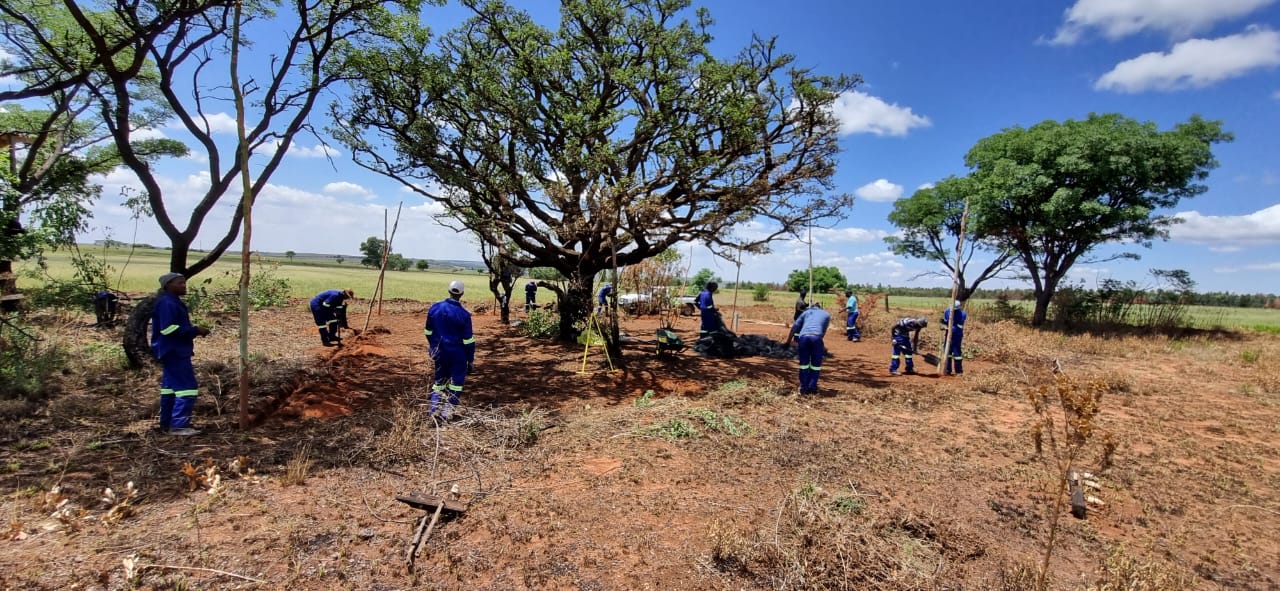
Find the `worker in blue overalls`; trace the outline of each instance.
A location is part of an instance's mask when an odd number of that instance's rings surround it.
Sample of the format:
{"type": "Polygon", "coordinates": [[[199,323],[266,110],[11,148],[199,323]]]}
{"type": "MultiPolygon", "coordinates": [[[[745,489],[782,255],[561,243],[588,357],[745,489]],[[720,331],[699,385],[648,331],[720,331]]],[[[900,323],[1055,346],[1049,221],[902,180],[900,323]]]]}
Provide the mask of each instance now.
{"type": "Polygon", "coordinates": [[[350,328],[347,321],[346,308],[346,301],[354,298],[354,292],[350,289],[344,290],[329,290],[322,292],[311,299],[309,306],[318,329],[323,346],[342,346],[342,340],[339,333],[341,328],[350,328]]]}
{"type": "Polygon", "coordinates": [[[922,317],[918,318],[902,318],[892,327],[893,350],[890,367],[890,374],[894,376],[902,375],[898,370],[903,357],[905,357],[905,374],[912,375],[916,373],[914,368],[913,355],[918,346],[920,330],[927,327],[927,318],[922,317]]]}
{"type": "Polygon", "coordinates": [[[852,290],[847,290],[845,293],[847,299],[846,306],[847,319],[846,326],[846,337],[848,341],[856,342],[860,342],[860,330],[857,325],[857,320],[860,314],[858,298],[852,290]]]}
{"type": "Polygon", "coordinates": [[[799,364],[800,395],[818,394],[818,385],[825,353],[824,337],[830,325],[831,315],[822,308],[821,302],[815,301],[800,314],[793,323],[788,341],[794,336],[797,341],[797,349],[799,364]]]}
{"type": "Polygon", "coordinates": [[[608,298],[613,294],[613,287],[611,283],[604,283],[598,293],[598,305],[596,311],[597,316],[606,314],[609,310],[608,298]]]}
{"type": "Polygon", "coordinates": [[[448,289],[449,297],[432,305],[428,312],[424,330],[428,343],[430,356],[434,363],[434,381],[430,398],[429,414],[446,420],[451,418],[455,408],[459,403],[466,377],[474,369],[475,345],[471,314],[462,305],[460,300],[464,292],[463,282],[455,280],[450,283],[448,289]],[[441,400],[447,390],[447,400],[441,400]]]}
{"type": "Polygon", "coordinates": [[[947,340],[946,360],[944,366],[944,375],[952,375],[954,366],[954,375],[963,375],[963,363],[962,344],[964,333],[964,325],[967,319],[967,313],[962,310],[962,303],[956,299],[951,307],[943,311],[942,318],[942,329],[945,335],[948,325],[952,326],[950,336],[947,340]]]}
{"type": "Polygon", "coordinates": [[[184,437],[201,433],[191,424],[191,416],[198,393],[198,384],[192,363],[195,337],[210,335],[209,329],[191,324],[187,306],[181,299],[187,292],[187,282],[184,276],[178,273],[167,273],[159,277],[161,289],[153,308],[151,342],[152,354],[162,365],[159,428],[160,432],[184,437]]]}
{"type": "Polygon", "coordinates": [[[536,281],[530,280],[525,286],[525,309],[526,314],[536,307],[536,295],[538,288],[536,281]]]}
{"type": "Polygon", "coordinates": [[[695,302],[697,307],[700,311],[701,322],[700,327],[700,338],[708,336],[709,334],[720,330],[723,324],[720,316],[720,312],[716,309],[714,302],[713,295],[718,289],[718,284],[714,281],[710,281],[705,284],[705,288],[697,297],[695,302]]]}

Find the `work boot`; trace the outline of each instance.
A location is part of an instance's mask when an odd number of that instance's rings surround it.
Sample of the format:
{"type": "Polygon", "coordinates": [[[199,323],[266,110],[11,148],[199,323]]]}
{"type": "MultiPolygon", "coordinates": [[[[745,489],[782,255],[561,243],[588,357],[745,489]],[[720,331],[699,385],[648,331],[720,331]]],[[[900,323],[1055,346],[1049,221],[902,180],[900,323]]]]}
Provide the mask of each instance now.
{"type": "Polygon", "coordinates": [[[202,434],[201,430],[190,427],[185,427],[183,428],[172,429],[168,431],[168,435],[179,436],[192,436],[202,434]]]}
{"type": "Polygon", "coordinates": [[[332,342],[332,338],[329,331],[326,327],[319,327],[318,330],[323,346],[328,347],[333,346],[332,342]]]}

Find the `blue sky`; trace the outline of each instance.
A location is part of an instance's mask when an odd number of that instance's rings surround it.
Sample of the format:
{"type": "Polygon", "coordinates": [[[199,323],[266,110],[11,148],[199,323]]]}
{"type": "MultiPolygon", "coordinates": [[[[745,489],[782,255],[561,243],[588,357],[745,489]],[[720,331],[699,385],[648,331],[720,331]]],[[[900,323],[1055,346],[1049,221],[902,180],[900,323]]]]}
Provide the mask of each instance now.
{"type": "MultiPolygon", "coordinates": [[[[728,57],[747,44],[752,34],[778,37],[778,47],[819,72],[860,74],[866,83],[839,101],[843,151],[835,180],[837,190],[858,196],[848,218],[831,229],[815,231],[814,264],[838,266],[852,282],[900,285],[947,285],[948,279],[920,275],[937,270],[921,262],[891,255],[882,239],[894,230],[886,220],[893,201],[945,176],[966,174],[962,156],[977,140],[1011,126],[1030,126],[1047,119],[1081,118],[1092,112],[1117,112],[1167,128],[1195,114],[1222,121],[1237,140],[1215,147],[1220,166],[1211,173],[1208,193],[1183,202],[1172,212],[1188,220],[1173,230],[1172,240],[1133,250],[1143,258],[1077,266],[1071,277],[1091,284],[1101,277],[1146,281],[1148,269],[1188,269],[1202,291],[1280,292],[1280,52],[1280,0],[1094,0],[1029,2],[1025,0],[858,2],[839,0],[741,1],[698,2],[712,11],[715,52],[728,57]]],[[[339,146],[326,147],[307,137],[291,152],[255,211],[254,248],[260,250],[353,254],[364,237],[383,234],[383,210],[404,201],[406,210],[395,250],[413,258],[479,259],[472,240],[429,222],[437,207],[401,190],[396,183],[357,168],[339,146]]],[[[106,188],[88,238],[133,239],[134,226],[118,203],[120,188],[138,183],[121,171],[101,179],[106,188]]],[[[808,265],[808,244],[793,240],[776,244],[772,254],[743,258],[743,280],[783,281],[789,271],[808,265]]],[[[198,158],[167,162],[160,170],[176,202],[205,183],[198,158]]],[[[693,247],[693,268],[710,267],[727,280],[734,277],[734,265],[693,247]]],[[[424,11],[424,17],[439,33],[458,21],[459,9],[449,7],[424,11]]],[[[141,222],[137,241],[165,244],[155,223],[141,222]]],[[[557,15],[551,2],[515,2],[540,8],[533,15],[547,24],[557,15]]],[[[229,135],[231,117],[221,115],[229,135]]],[[[1120,251],[1108,246],[1101,256],[1120,251]]]]}

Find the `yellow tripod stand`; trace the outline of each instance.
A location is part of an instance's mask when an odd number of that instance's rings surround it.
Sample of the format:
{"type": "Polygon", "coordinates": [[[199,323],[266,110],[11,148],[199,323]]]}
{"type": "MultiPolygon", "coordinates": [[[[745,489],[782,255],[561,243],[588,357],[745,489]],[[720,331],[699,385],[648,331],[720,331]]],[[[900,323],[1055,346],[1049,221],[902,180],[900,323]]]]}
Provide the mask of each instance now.
{"type": "Polygon", "coordinates": [[[585,344],[582,365],[579,373],[587,373],[586,367],[590,349],[597,336],[600,340],[599,344],[604,353],[611,372],[616,371],[614,367],[606,345],[604,341],[604,331],[595,312],[592,312],[588,320],[586,328],[584,331],[584,340],[585,344]]]}

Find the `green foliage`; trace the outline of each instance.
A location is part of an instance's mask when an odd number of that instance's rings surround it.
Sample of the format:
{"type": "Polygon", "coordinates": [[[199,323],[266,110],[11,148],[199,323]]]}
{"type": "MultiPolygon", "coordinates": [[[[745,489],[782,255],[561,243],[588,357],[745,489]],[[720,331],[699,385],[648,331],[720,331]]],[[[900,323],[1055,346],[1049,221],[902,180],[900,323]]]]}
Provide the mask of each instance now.
{"type": "MultiPolygon", "coordinates": [[[[1029,128],[1013,127],[979,141],[965,157],[977,189],[971,203],[977,236],[991,236],[997,250],[1015,252],[1035,283],[1036,306],[1031,322],[1037,326],[1047,319],[1048,306],[1061,279],[1082,256],[1106,243],[1131,243],[1149,246],[1153,240],[1167,238],[1169,228],[1175,221],[1171,211],[1184,198],[1194,197],[1208,189],[1201,183],[1217,164],[1211,150],[1213,144],[1233,139],[1218,123],[1195,117],[1169,131],[1159,131],[1154,123],[1142,123],[1118,114],[1090,115],[1086,120],[1046,121],[1029,128]]],[[[1125,253],[1126,258],[1136,258],[1137,254],[1125,253]]]]}
{"type": "Polygon", "coordinates": [[[565,277],[559,270],[549,267],[536,267],[529,269],[528,274],[531,278],[540,281],[564,281],[565,277]]]}
{"type": "Polygon", "coordinates": [[[67,360],[65,352],[58,346],[48,344],[37,337],[34,327],[23,325],[14,317],[0,318],[0,400],[43,400],[54,387],[52,377],[62,370],[67,360]]]}
{"type": "Polygon", "coordinates": [[[714,281],[723,286],[723,280],[710,269],[706,268],[702,268],[689,279],[689,284],[699,290],[705,287],[708,282],[714,281]]]}
{"type": "Polygon", "coordinates": [[[290,261],[292,262],[296,255],[296,252],[292,250],[289,250],[284,253],[286,258],[290,261]]]}
{"type": "Polygon", "coordinates": [[[648,436],[658,437],[670,440],[678,440],[698,437],[701,433],[687,420],[680,417],[674,417],[662,423],[651,425],[640,432],[648,436]]]}
{"type": "MultiPolygon", "coordinates": [[[[815,266],[813,270],[813,293],[826,293],[835,288],[843,289],[848,281],[838,268],[831,266],[815,266]]],[[[788,290],[797,292],[803,289],[808,291],[810,284],[809,273],[807,269],[792,270],[786,282],[788,290]]]]}
{"type": "Polygon", "coordinates": [[[415,264],[416,268],[421,271],[429,270],[430,264],[428,260],[424,259],[418,259],[415,264]]]}
{"type": "Polygon", "coordinates": [[[359,249],[363,256],[359,264],[373,268],[381,268],[385,245],[385,241],[373,236],[369,236],[365,241],[360,244],[359,249]]]}
{"type": "Polygon", "coordinates": [[[689,416],[699,421],[703,427],[709,431],[722,433],[734,436],[741,436],[749,434],[751,430],[750,426],[743,419],[726,414],[716,412],[707,408],[697,407],[689,410],[689,416]]]}
{"type": "Polygon", "coordinates": [[[27,277],[41,280],[41,284],[25,291],[31,306],[73,310],[91,310],[94,294],[108,288],[108,275],[112,269],[105,260],[89,253],[82,252],[76,245],[72,244],[70,250],[70,262],[74,275],[69,279],[60,279],[49,275],[45,253],[41,252],[36,257],[36,265],[23,273],[27,277]]]}
{"type": "Polygon", "coordinates": [[[753,301],[760,302],[768,302],[771,291],[768,285],[763,283],[755,285],[752,289],[752,295],[753,301]]]}
{"type": "Polygon", "coordinates": [[[411,261],[399,253],[391,253],[387,258],[387,268],[394,271],[407,271],[411,266],[411,261]]]}
{"type": "Polygon", "coordinates": [[[1247,365],[1252,365],[1257,363],[1261,355],[1257,351],[1251,350],[1242,350],[1240,353],[1240,358],[1241,362],[1247,365]]]}
{"type": "Polygon", "coordinates": [[[739,53],[713,47],[709,13],[690,9],[688,0],[639,0],[631,2],[562,1],[558,23],[550,28],[509,2],[469,2],[471,18],[436,41],[417,19],[389,20],[373,32],[384,34],[383,45],[351,51],[342,78],[354,84],[351,100],[335,109],[331,134],[349,148],[359,163],[418,188],[414,179],[436,178],[443,187],[418,191],[443,206],[447,215],[522,268],[553,267],[568,279],[561,299],[562,337],[591,312],[591,279],[603,270],[641,263],[687,241],[703,242],[723,256],[757,250],[811,223],[842,219],[852,203],[852,196],[829,191],[839,149],[839,126],[831,107],[860,81],[856,77],[820,75],[779,51],[769,36],[754,37],[739,53]],[[734,230],[762,216],[777,230],[753,239],[734,230]]]}
{"type": "Polygon", "coordinates": [[[836,497],[832,503],[832,510],[835,512],[850,515],[858,515],[862,513],[866,506],[865,502],[860,497],[852,495],[842,495],[836,497]]]}
{"type": "Polygon", "coordinates": [[[557,334],[559,321],[558,315],[554,313],[539,309],[530,310],[527,320],[519,326],[521,332],[526,336],[533,338],[549,338],[553,337],[557,334]]]}
{"type": "Polygon", "coordinates": [[[645,391],[642,396],[633,401],[633,406],[637,408],[645,408],[652,407],[655,403],[654,399],[655,393],[652,389],[645,391]]]}

